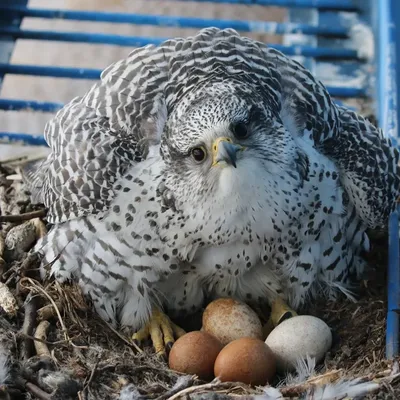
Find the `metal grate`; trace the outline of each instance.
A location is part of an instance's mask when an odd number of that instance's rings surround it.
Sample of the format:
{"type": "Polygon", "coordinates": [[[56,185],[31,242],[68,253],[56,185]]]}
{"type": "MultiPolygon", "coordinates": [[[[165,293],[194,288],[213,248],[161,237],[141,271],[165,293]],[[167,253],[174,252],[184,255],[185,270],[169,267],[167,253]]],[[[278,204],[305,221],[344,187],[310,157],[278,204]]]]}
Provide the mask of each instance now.
{"type": "MultiPolygon", "coordinates": [[[[17,65],[9,63],[12,49],[17,39],[28,39],[77,43],[87,43],[133,47],[162,42],[163,38],[128,36],[111,34],[68,32],[24,29],[19,26],[24,17],[81,21],[119,23],[138,25],[152,25],[164,27],[201,28],[212,26],[223,28],[230,27],[242,32],[272,33],[283,37],[283,44],[275,44],[271,46],[299,60],[327,85],[328,90],[338,103],[361,98],[373,104],[374,112],[385,133],[390,136],[397,145],[398,135],[397,125],[398,117],[397,105],[398,101],[396,59],[396,21],[400,22],[400,3],[396,0],[365,1],[361,0],[198,0],[198,2],[223,3],[227,7],[240,4],[251,6],[278,6],[287,8],[288,19],[286,23],[255,21],[211,19],[102,12],[27,8],[27,0],[0,0],[0,85],[5,74],[40,76],[79,79],[99,79],[101,71],[96,69],[46,66],[17,65]],[[368,68],[375,67],[376,73],[371,75],[368,68]],[[335,77],[325,71],[332,71],[334,66],[335,77]],[[370,51],[375,49],[375,55],[370,51]]],[[[400,286],[398,215],[395,211],[390,220],[387,338],[387,357],[391,358],[399,353],[399,332],[400,286]]],[[[61,103],[18,100],[0,98],[0,110],[12,110],[16,112],[27,109],[39,112],[54,112],[63,107],[61,103]]],[[[44,137],[12,132],[0,132],[0,141],[22,143],[32,145],[45,145],[44,137]]]]}

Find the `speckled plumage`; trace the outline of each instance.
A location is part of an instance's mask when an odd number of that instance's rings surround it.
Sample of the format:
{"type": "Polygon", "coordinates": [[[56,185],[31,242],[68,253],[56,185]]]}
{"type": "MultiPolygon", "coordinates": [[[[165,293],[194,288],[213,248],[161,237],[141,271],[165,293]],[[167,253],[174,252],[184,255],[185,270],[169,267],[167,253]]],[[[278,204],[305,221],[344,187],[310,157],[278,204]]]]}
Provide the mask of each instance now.
{"type": "Polygon", "coordinates": [[[138,328],[147,320],[154,305],[166,306],[172,315],[199,309],[206,297],[234,296],[250,303],[270,301],[280,294],[295,309],[320,291],[331,296],[338,290],[348,293],[351,275],[361,273],[364,265],[359,253],[368,247],[367,228],[385,227],[387,218],[399,194],[398,153],[377,129],[362,117],[333,103],[322,84],[316,81],[301,65],[261,43],[239,36],[235,31],[208,28],[191,38],[170,40],[159,46],[148,46],[134,50],[128,58],[115,63],[104,71],[101,80],[83,98],[75,98],[48,123],[44,136],[53,150],[47,160],[29,175],[34,200],[44,202],[49,209],[48,220],[55,226],[35,248],[44,253],[43,267],[50,263],[52,272],[59,279],[77,278],[91,297],[99,314],[108,321],[138,328]],[[247,148],[237,154],[237,166],[212,166],[212,145],[220,136],[247,148]],[[198,164],[191,155],[191,148],[202,145],[207,151],[207,160],[198,164]],[[238,139],[234,133],[238,124],[245,126],[248,136],[238,139]]]}

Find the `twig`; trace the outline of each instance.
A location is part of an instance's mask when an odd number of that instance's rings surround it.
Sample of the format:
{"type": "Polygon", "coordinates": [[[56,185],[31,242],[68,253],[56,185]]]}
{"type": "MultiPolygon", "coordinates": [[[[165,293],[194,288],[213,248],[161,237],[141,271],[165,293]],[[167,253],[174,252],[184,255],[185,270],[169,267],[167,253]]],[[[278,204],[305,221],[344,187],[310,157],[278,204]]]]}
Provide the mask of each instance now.
{"type": "Polygon", "coordinates": [[[88,380],[83,389],[81,392],[82,395],[85,395],[85,392],[89,389],[90,385],[92,382],[97,370],[99,363],[99,361],[97,361],[94,366],[92,370],[88,380]]]}
{"type": "Polygon", "coordinates": [[[41,287],[37,284],[30,278],[24,278],[22,279],[21,280],[21,284],[26,280],[30,283],[31,287],[40,292],[50,301],[54,308],[56,312],[59,321],[63,332],[64,334],[65,340],[69,340],[67,329],[65,325],[62,317],[57,305],[50,295],[41,287]]]}
{"type": "Polygon", "coordinates": [[[128,340],[121,334],[116,330],[109,324],[106,321],[102,320],[101,322],[103,323],[115,334],[124,342],[129,346],[132,347],[134,347],[137,352],[139,353],[143,353],[143,350],[135,343],[128,340]]]}
{"type": "Polygon", "coordinates": [[[255,395],[237,395],[221,394],[214,392],[208,392],[206,393],[202,393],[194,394],[190,396],[190,400],[253,400],[255,399],[255,395]]]}
{"type": "Polygon", "coordinates": [[[3,258],[5,247],[5,238],[2,231],[1,233],[0,231],[0,277],[1,279],[5,268],[5,261],[3,258]]]}
{"type": "MultiPolygon", "coordinates": [[[[40,339],[33,336],[23,334],[21,331],[18,335],[20,337],[27,338],[33,341],[35,341],[49,345],[57,345],[68,344],[68,341],[66,340],[61,340],[52,342],[45,340],[40,339]]],[[[72,339],[72,340],[77,338],[81,336],[80,334],[78,335],[77,335],[70,339],[72,339]]]]}
{"type": "Polygon", "coordinates": [[[23,325],[21,330],[22,334],[26,335],[21,343],[21,357],[24,361],[28,360],[31,356],[33,352],[32,350],[33,344],[32,340],[27,338],[26,336],[32,336],[35,325],[36,318],[37,303],[38,299],[30,294],[25,301],[25,312],[23,325]]]}
{"type": "Polygon", "coordinates": [[[25,386],[28,391],[39,399],[42,400],[51,400],[51,395],[48,393],[44,391],[37,386],[32,383],[28,382],[26,382],[25,386]]]}
{"type": "Polygon", "coordinates": [[[47,331],[50,325],[50,323],[46,320],[44,320],[39,323],[36,329],[35,336],[34,334],[35,339],[40,339],[41,341],[40,342],[35,340],[34,343],[37,355],[41,357],[46,356],[51,358],[51,354],[47,346],[43,341],[47,339],[47,331]]]}
{"type": "Polygon", "coordinates": [[[1,215],[0,218],[0,223],[19,223],[36,218],[42,218],[46,216],[47,212],[45,209],[39,209],[41,210],[37,210],[25,213],[14,215],[1,215]]]}
{"type": "MultiPolygon", "coordinates": [[[[52,304],[48,304],[38,310],[37,313],[37,317],[38,321],[42,321],[47,320],[56,316],[57,315],[56,310],[53,306],[52,304]]],[[[59,310],[62,311],[63,307],[63,306],[61,302],[56,300],[55,302],[59,310]]]]}
{"type": "Polygon", "coordinates": [[[41,293],[50,301],[54,308],[61,326],[61,329],[64,335],[65,340],[74,347],[82,349],[86,349],[89,347],[85,346],[79,346],[74,344],[72,340],[68,335],[68,331],[56,303],[50,295],[39,285],[35,283],[33,279],[26,277],[20,280],[21,284],[21,285],[26,281],[27,281],[31,284],[30,288],[31,288],[41,293]]]}
{"type": "Polygon", "coordinates": [[[231,389],[237,387],[243,387],[243,384],[235,382],[221,382],[217,379],[213,381],[213,382],[201,385],[194,386],[186,388],[180,391],[167,399],[168,400],[175,400],[180,398],[184,398],[188,395],[192,393],[204,391],[208,390],[212,390],[231,389]]]}
{"type": "Polygon", "coordinates": [[[174,386],[169,390],[165,393],[155,398],[155,400],[167,400],[172,396],[181,391],[191,386],[196,378],[196,376],[191,376],[189,377],[184,377],[178,378],[178,380],[174,386]]]}
{"type": "Polygon", "coordinates": [[[15,317],[19,308],[17,302],[17,301],[14,296],[11,292],[8,286],[1,282],[0,283],[0,306],[4,311],[6,314],[12,317],[15,317]]]}

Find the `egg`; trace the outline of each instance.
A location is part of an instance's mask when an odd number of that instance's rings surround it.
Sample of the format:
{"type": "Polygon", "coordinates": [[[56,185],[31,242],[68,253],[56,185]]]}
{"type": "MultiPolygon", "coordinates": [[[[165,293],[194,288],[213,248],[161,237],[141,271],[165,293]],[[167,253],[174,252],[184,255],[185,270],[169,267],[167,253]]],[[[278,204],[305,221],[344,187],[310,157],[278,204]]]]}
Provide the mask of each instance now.
{"type": "Polygon", "coordinates": [[[206,380],[210,380],[213,378],[214,364],[217,356],[223,347],[221,343],[214,337],[207,332],[193,331],[184,335],[177,340],[172,347],[169,356],[169,367],[173,370],[187,374],[196,375],[201,379],[206,380]]]}
{"type": "Polygon", "coordinates": [[[277,361],[277,367],[278,371],[282,372],[294,370],[299,359],[306,359],[307,355],[316,359],[317,363],[322,360],[326,353],[330,348],[332,344],[332,334],[330,329],[326,323],[320,319],[309,315],[302,315],[293,317],[282,322],[270,333],[265,342],[275,354],[277,361]]]}
{"type": "Polygon", "coordinates": [[[236,382],[241,382],[250,385],[264,385],[274,377],[276,370],[276,362],[274,354],[262,340],[254,338],[241,338],[231,342],[222,349],[215,362],[214,369],[214,374],[223,382],[231,381],[236,382]]]}
{"type": "Polygon", "coordinates": [[[262,329],[262,325],[256,313],[246,304],[230,298],[221,298],[210,303],[206,308],[203,314],[202,321],[202,329],[216,337],[224,346],[234,340],[244,337],[251,337],[259,339],[263,339],[262,329]]]}

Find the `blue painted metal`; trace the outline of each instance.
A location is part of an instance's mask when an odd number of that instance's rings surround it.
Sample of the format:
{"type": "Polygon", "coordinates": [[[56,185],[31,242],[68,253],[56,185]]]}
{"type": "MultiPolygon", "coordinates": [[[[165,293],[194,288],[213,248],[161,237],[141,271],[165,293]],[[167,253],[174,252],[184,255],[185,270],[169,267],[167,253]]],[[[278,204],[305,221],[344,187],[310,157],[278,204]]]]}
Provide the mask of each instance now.
{"type": "MultiPolygon", "coordinates": [[[[399,54],[396,55],[396,47],[398,48],[399,28],[397,28],[395,22],[400,22],[400,13],[395,4],[395,0],[381,0],[378,9],[378,96],[379,100],[378,107],[378,117],[379,123],[383,130],[384,134],[391,137],[396,143],[399,135],[398,129],[399,113],[398,106],[399,84],[397,80],[399,78],[398,71],[396,67],[399,54]]],[[[399,253],[399,218],[398,209],[390,216],[389,225],[389,254],[388,277],[388,304],[386,338],[386,357],[390,359],[399,355],[399,322],[400,300],[400,276],[399,253]]]]}
{"type": "MultiPolygon", "coordinates": [[[[102,70],[98,69],[62,67],[40,66],[5,64],[0,64],[0,74],[11,74],[24,75],[41,76],[63,78],[85,79],[96,80],[100,78],[102,70]]],[[[345,98],[362,97],[366,96],[366,92],[365,88],[349,87],[342,87],[328,86],[327,89],[332,96],[345,98]]]]}
{"type": "MultiPolygon", "coordinates": [[[[0,48],[0,63],[8,63],[11,57],[15,42],[14,38],[5,38],[0,35],[0,39],[1,43],[0,48]]],[[[4,14],[0,13],[0,26],[7,27],[12,27],[19,28],[21,22],[21,18],[17,16],[11,19],[5,16],[4,14]]],[[[1,3],[8,6],[12,5],[21,6],[21,7],[26,6],[28,0],[2,0],[1,3]]],[[[0,88],[3,80],[3,76],[0,72],[0,88]]]]}
{"type": "Polygon", "coordinates": [[[24,100],[20,100],[8,99],[0,98],[0,110],[11,111],[37,111],[44,112],[53,113],[57,111],[63,107],[63,103],[51,102],[29,101],[24,100]]]}
{"type": "MultiPolygon", "coordinates": [[[[218,3],[227,4],[239,4],[252,5],[275,6],[291,8],[308,8],[327,9],[349,11],[359,11],[360,7],[358,6],[357,1],[351,0],[194,0],[200,2],[218,3]]],[[[177,0],[180,1],[188,1],[186,0],[177,0]]]]}
{"type": "Polygon", "coordinates": [[[47,146],[47,142],[45,141],[44,137],[40,135],[36,136],[28,134],[27,134],[1,132],[0,133],[0,143],[7,144],[19,144],[35,146],[47,146]]]}
{"type": "Polygon", "coordinates": [[[212,26],[222,29],[231,28],[239,31],[277,34],[300,33],[306,35],[319,35],[341,37],[346,37],[348,30],[342,27],[332,26],[317,26],[299,23],[284,23],[257,21],[211,19],[154,15],[149,15],[122,13],[100,12],[61,10],[42,9],[21,7],[0,7],[0,13],[8,13],[12,16],[57,19],[119,23],[128,23],[138,25],[151,25],[167,27],[186,28],[195,28],[200,29],[212,26]]]}
{"type": "Polygon", "coordinates": [[[386,339],[386,358],[391,359],[399,355],[399,332],[400,326],[399,322],[400,302],[400,290],[399,286],[400,280],[399,243],[399,211],[397,210],[392,213],[389,219],[389,241],[388,245],[389,249],[389,254],[388,289],[388,307],[387,316],[386,339]]]}
{"type": "Polygon", "coordinates": [[[102,70],[98,69],[81,68],[63,67],[40,66],[28,65],[4,64],[0,64],[0,74],[5,74],[26,75],[37,76],[56,77],[61,78],[84,79],[89,79],[94,80],[99,79],[101,74],[102,70]]]}
{"type": "MultiPolygon", "coordinates": [[[[150,44],[159,44],[168,39],[166,38],[127,36],[110,34],[71,32],[28,30],[16,28],[0,28],[0,36],[9,36],[15,39],[29,39],[72,42],[86,43],[90,43],[136,47],[144,46],[150,44]]],[[[290,56],[300,56],[320,58],[349,59],[358,59],[358,54],[356,50],[343,48],[337,49],[308,46],[285,46],[277,44],[270,44],[270,46],[290,56]]]]}

